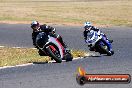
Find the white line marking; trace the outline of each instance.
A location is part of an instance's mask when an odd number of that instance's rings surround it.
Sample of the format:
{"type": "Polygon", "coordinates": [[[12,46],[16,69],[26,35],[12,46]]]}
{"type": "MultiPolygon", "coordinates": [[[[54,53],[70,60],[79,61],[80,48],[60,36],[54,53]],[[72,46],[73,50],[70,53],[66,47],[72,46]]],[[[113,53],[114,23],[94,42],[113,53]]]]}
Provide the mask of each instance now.
{"type": "Polygon", "coordinates": [[[4,46],[0,46],[0,48],[6,47],[4,46]]]}
{"type": "MultiPolygon", "coordinates": [[[[52,61],[48,61],[48,63],[56,63],[56,61],[54,60],[50,60],[52,61]]],[[[62,60],[62,62],[65,62],[67,60],[62,60]]]]}
{"type": "Polygon", "coordinates": [[[22,67],[26,66],[33,65],[33,63],[26,63],[28,64],[24,64],[13,66],[6,66],[0,67],[0,69],[12,68],[17,67],[22,67]]]}
{"type": "Polygon", "coordinates": [[[85,57],[76,57],[78,58],[73,58],[73,60],[76,60],[84,58],[85,57]]]}
{"type": "Polygon", "coordinates": [[[14,48],[18,48],[18,49],[23,47],[11,47],[14,48]]]}
{"type": "Polygon", "coordinates": [[[38,48],[29,48],[32,49],[36,50],[38,48]]]}

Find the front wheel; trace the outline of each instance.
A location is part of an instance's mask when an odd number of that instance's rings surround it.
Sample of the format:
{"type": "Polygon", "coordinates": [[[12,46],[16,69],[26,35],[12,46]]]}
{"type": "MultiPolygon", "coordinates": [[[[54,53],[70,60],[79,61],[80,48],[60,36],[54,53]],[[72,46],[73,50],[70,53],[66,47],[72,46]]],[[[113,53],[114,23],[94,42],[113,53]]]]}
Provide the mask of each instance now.
{"type": "Polygon", "coordinates": [[[56,50],[56,46],[55,48],[52,44],[51,46],[54,47],[55,51],[52,50],[52,47],[51,49],[49,45],[48,47],[47,45],[46,50],[48,52],[49,56],[51,56],[57,63],[61,63],[62,61],[62,59],[58,50],[57,48],[56,50]]]}
{"type": "Polygon", "coordinates": [[[100,46],[100,47],[102,51],[103,52],[107,54],[109,56],[113,55],[113,53],[109,51],[107,46],[105,44],[104,46],[100,46]]]}

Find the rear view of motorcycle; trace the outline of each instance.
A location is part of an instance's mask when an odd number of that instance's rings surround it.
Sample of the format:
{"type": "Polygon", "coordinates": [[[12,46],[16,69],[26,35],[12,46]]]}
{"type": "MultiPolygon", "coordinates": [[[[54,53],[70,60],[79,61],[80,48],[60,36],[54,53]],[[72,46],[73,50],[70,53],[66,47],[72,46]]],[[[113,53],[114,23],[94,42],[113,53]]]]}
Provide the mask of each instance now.
{"type": "Polygon", "coordinates": [[[41,32],[37,35],[36,40],[36,45],[38,46],[39,50],[39,55],[42,56],[49,56],[53,59],[58,63],[61,63],[63,61],[61,60],[72,61],[73,58],[70,52],[66,52],[64,48],[61,43],[57,40],[58,39],[51,36],[46,34],[47,33],[41,32]]]}
{"type": "Polygon", "coordinates": [[[90,31],[87,36],[88,36],[88,38],[87,42],[89,47],[90,47],[91,51],[99,52],[101,54],[105,54],[109,56],[113,55],[114,53],[114,51],[112,49],[112,45],[110,44],[114,41],[110,40],[109,41],[106,37],[106,35],[105,37],[103,33],[100,34],[100,35],[95,31],[90,31]]]}

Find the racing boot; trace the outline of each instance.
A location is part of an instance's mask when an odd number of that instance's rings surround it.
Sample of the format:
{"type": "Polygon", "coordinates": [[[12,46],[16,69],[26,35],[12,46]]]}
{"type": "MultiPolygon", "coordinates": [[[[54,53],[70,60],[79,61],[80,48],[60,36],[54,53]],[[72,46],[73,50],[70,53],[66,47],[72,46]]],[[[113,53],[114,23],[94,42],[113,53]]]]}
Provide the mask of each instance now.
{"type": "Polygon", "coordinates": [[[46,53],[39,49],[38,54],[41,56],[47,56],[46,53]]]}
{"type": "Polygon", "coordinates": [[[64,46],[65,51],[64,49],[65,53],[71,52],[70,51],[70,50],[66,44],[64,42],[63,48],[64,46]]]}
{"type": "Polygon", "coordinates": [[[65,41],[64,43],[63,40],[61,36],[60,36],[57,38],[64,48],[65,53],[68,52],[70,52],[70,50],[66,44],[65,45],[65,41]]]}

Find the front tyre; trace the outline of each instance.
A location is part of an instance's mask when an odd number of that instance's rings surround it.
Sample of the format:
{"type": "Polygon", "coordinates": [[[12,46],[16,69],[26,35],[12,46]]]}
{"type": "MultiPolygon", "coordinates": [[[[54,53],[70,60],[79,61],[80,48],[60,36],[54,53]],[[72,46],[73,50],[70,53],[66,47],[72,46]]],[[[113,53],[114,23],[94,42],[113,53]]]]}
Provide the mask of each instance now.
{"type": "MultiPolygon", "coordinates": [[[[46,49],[47,53],[48,51],[49,56],[51,56],[57,63],[61,63],[62,62],[62,58],[55,55],[49,46],[47,46],[46,49]]],[[[54,46],[54,48],[55,48],[55,47],[54,46]]],[[[57,49],[56,48],[56,50],[57,50],[57,49]]]]}
{"type": "Polygon", "coordinates": [[[109,51],[107,46],[106,45],[104,46],[100,46],[100,47],[102,51],[103,52],[107,54],[109,56],[113,55],[113,53],[109,51]]]}

